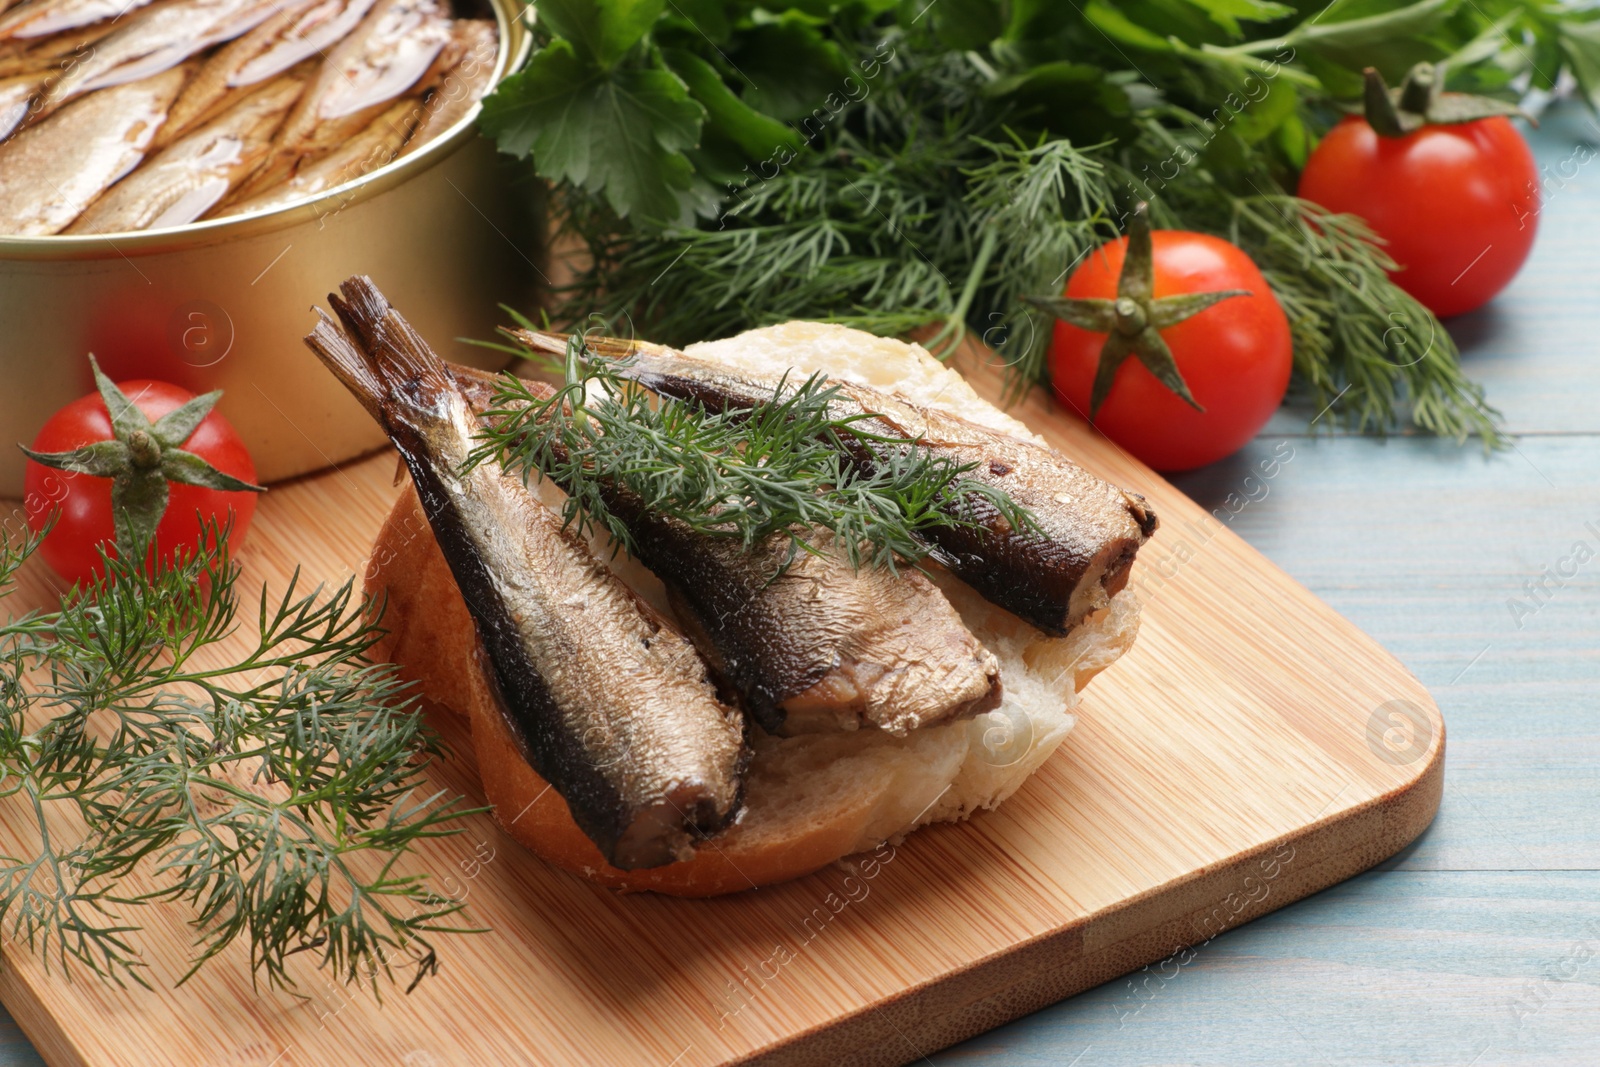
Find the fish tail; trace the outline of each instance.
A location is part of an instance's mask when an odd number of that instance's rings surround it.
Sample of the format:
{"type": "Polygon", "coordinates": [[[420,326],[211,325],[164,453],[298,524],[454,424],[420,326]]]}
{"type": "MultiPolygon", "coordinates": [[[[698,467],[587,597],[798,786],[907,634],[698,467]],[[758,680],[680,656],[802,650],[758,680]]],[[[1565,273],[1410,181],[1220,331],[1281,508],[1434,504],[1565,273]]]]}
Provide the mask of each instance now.
{"type": "MultiPolygon", "coordinates": [[[[614,360],[621,360],[632,356],[643,355],[659,358],[675,354],[673,349],[646,342],[596,334],[585,334],[584,344],[590,352],[614,360]]],[[[533,352],[558,357],[565,357],[570,335],[552,332],[517,328],[504,331],[533,352]]]]}
{"type": "Polygon", "coordinates": [[[308,345],[359,400],[393,432],[400,425],[416,428],[451,420],[453,404],[461,395],[443,362],[366,276],[354,276],[340,285],[341,294],[329,294],[329,303],[340,319],[337,325],[318,309],[322,320],[306,339],[308,345]]]}
{"type": "Polygon", "coordinates": [[[534,353],[564,358],[568,340],[567,336],[545,331],[538,331],[521,328],[504,330],[507,334],[534,353]]]}
{"type": "Polygon", "coordinates": [[[387,423],[382,406],[387,390],[367,353],[340,324],[319,307],[313,307],[320,321],[304,339],[305,343],[347,389],[380,424],[387,423]]]}

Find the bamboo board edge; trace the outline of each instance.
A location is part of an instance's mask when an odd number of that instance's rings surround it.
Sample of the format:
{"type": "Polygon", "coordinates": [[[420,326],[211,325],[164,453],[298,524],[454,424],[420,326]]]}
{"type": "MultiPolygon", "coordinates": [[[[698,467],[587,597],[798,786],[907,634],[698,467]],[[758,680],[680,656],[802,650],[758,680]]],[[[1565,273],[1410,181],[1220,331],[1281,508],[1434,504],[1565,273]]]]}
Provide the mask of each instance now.
{"type": "Polygon", "coordinates": [[[913,1062],[1117,978],[1171,959],[1215,937],[1352,878],[1397,855],[1421,836],[1437,816],[1443,793],[1446,741],[1443,716],[1430,696],[1425,709],[1435,730],[1432,747],[1417,774],[1408,783],[1239,854],[1213,869],[1194,871],[989,958],[977,960],[921,986],[733,1061],[741,1067],[886,1067],[913,1062]],[[1247,904],[1204,938],[1185,938],[1208,932],[1193,917],[1216,915],[1263,860],[1287,847],[1314,853],[1329,846],[1329,853],[1298,867],[1277,891],[1247,904]],[[1120,917],[1140,928],[1110,944],[1084,950],[1085,933],[1120,917]],[[1177,897],[1182,905],[1177,916],[1155,914],[1177,897]],[[1208,890],[1231,885],[1236,890],[1216,898],[1208,890]],[[924,1040],[911,1044],[912,1032],[924,1040]]]}

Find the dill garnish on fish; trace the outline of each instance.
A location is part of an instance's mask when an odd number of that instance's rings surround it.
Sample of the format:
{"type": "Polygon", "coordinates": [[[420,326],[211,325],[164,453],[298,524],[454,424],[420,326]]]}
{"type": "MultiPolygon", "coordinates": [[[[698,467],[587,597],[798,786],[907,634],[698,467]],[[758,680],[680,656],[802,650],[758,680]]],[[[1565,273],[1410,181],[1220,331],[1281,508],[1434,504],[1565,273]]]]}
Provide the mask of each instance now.
{"type": "Polygon", "coordinates": [[[624,492],[645,510],[679,522],[696,533],[737,538],[748,548],[776,534],[790,538],[789,562],[801,551],[820,552],[805,536],[817,528],[829,531],[850,565],[895,569],[899,562],[916,563],[929,553],[920,535],[934,528],[976,523],[974,504],[984,502],[1015,530],[1037,530],[1035,517],[1001,490],[966,476],[977,464],[956,462],[911,442],[874,435],[863,425],[871,415],[835,411],[840,388],[816,374],[795,385],[786,379],[771,400],[740,411],[714,412],[695,404],[649,395],[616,373],[624,361],[595,352],[581,335],[570,337],[564,357],[565,384],[548,397],[537,395],[516,377],[502,374],[469,465],[492,460],[525,479],[549,477],[567,492],[563,520],[584,535],[601,528],[632,555],[635,547],[627,524],[606,502],[611,493],[624,492]],[[878,446],[879,462],[867,473],[849,464],[838,444],[842,439],[878,446]]]}

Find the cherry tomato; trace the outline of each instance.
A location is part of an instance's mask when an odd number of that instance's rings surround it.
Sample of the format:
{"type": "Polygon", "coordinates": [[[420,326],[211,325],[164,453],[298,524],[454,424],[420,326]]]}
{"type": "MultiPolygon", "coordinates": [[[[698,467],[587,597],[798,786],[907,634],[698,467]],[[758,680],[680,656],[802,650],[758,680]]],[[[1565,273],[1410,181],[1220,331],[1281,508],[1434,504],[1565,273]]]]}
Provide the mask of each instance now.
{"type": "Polygon", "coordinates": [[[1497,116],[1454,125],[1431,125],[1400,137],[1380,137],[1363,117],[1350,116],[1335,126],[1310,155],[1300,180],[1298,195],[1334,211],[1360,215],[1387,244],[1387,251],[1402,268],[1392,274],[1394,281],[1441,318],[1482,306],[1508,284],[1526,260],[1534,240],[1539,210],[1538,169],[1527,143],[1507,118],[1497,116]]]}
{"type": "MultiPolygon", "coordinates": [[[[97,545],[116,556],[110,479],[52,469],[29,459],[25,474],[25,511],[30,528],[41,531],[54,515],[56,522],[38,551],[55,571],[68,582],[88,582],[102,570],[97,545]]],[[[156,552],[170,561],[175,551],[191,551],[200,543],[203,518],[224,521],[232,511],[233,521],[230,545],[239,545],[249,525],[256,503],[254,493],[222,491],[169,483],[169,503],[156,531],[156,552]]],[[[65,405],[50,418],[31,445],[36,452],[63,452],[114,437],[109,414],[101,395],[91,394],[65,405]]],[[[183,444],[183,449],[203,458],[218,470],[252,483],[256,476],[252,459],[231,424],[213,409],[183,444]]],[[[163,381],[135,380],[118,383],[121,389],[152,422],[193,398],[194,394],[163,381]]]]}
{"type": "MultiPolygon", "coordinates": [[[[1246,289],[1251,295],[1231,297],[1161,331],[1181,375],[1204,411],[1197,411],[1164,385],[1133,356],[1119,367],[1110,393],[1093,421],[1110,439],[1158,470],[1178,471],[1205,465],[1237,451],[1258,431],[1284,399],[1293,362],[1288,320],[1257,267],[1243,251],[1218,237],[1181,231],[1153,232],[1153,297],[1231,289],[1246,289]]],[[[1106,336],[1057,321],[1051,355],[1053,383],[1059,397],[1087,419],[1093,383],[1106,336]]],[[[1070,298],[1115,299],[1128,241],[1125,236],[1097,250],[1070,278],[1064,294],[1070,298]]]]}

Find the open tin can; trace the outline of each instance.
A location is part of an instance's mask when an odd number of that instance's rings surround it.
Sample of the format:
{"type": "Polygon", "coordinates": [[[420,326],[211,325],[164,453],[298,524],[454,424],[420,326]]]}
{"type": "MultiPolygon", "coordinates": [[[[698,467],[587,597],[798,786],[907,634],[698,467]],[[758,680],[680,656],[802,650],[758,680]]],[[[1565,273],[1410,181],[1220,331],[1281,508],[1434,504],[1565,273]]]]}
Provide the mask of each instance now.
{"type": "MultiPolygon", "coordinates": [[[[505,317],[497,305],[529,306],[541,285],[537,187],[475,131],[476,107],[459,123],[422,148],[348,184],[294,205],[165,229],[118,235],[26,237],[0,236],[0,497],[22,496],[23,457],[13,442],[29,443],[53,411],[94,388],[86,355],[92,352],[112,379],[158,378],[197,392],[225,390],[219,409],[240,432],[265,482],[328,467],[385,444],[382,431],[301,343],[315,320],[309,309],[350,274],[368,274],[444,357],[480,365],[505,362],[462,339],[489,339],[505,317]]],[[[517,0],[490,0],[500,35],[494,82],[522,63],[532,43],[517,0]]]]}

